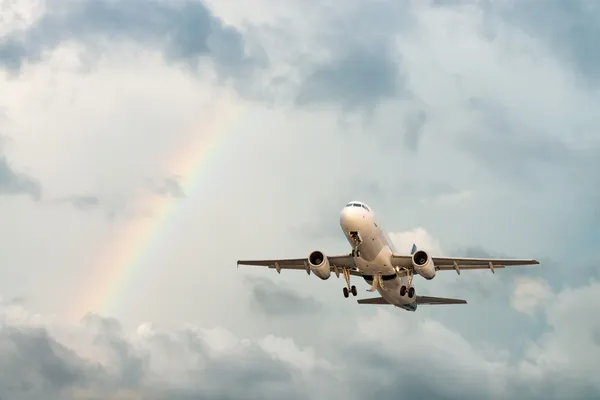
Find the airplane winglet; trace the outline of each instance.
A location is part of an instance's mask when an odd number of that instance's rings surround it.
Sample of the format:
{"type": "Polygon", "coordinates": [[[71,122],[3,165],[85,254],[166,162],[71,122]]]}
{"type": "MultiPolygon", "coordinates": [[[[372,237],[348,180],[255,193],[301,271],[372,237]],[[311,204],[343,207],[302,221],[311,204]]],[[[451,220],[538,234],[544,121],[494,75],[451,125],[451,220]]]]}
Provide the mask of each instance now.
{"type": "Polygon", "coordinates": [[[413,243],[412,248],[410,254],[413,255],[417,250],[416,244],[413,243]]]}

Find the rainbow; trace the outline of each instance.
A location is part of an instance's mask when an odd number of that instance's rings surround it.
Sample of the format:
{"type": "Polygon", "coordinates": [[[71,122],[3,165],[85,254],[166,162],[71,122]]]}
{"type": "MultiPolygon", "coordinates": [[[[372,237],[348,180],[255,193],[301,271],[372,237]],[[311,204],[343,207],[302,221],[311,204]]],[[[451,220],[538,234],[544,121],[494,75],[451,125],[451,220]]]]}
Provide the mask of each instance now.
{"type": "MultiPolygon", "coordinates": [[[[91,291],[83,294],[84,301],[80,301],[77,307],[77,320],[90,311],[108,315],[117,309],[119,299],[123,297],[133,278],[140,269],[160,238],[160,232],[164,231],[178,209],[179,199],[146,193],[137,200],[146,209],[151,210],[152,216],[132,219],[121,229],[113,242],[103,253],[98,264],[92,270],[95,274],[94,282],[89,284],[91,291]]],[[[211,101],[209,108],[202,113],[202,118],[192,125],[192,139],[166,161],[169,173],[175,172],[186,195],[192,195],[200,189],[203,176],[210,162],[235,121],[240,110],[239,106],[235,105],[231,94],[228,92],[211,101]]]]}

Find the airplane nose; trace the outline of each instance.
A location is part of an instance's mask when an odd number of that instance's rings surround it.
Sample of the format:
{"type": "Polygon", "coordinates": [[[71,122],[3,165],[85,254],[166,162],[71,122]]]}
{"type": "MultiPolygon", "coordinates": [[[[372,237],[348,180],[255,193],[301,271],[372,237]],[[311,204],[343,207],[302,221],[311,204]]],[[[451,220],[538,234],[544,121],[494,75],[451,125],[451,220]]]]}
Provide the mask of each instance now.
{"type": "Polygon", "coordinates": [[[352,228],[352,227],[356,222],[360,218],[359,213],[357,208],[347,207],[341,210],[340,217],[340,224],[344,227],[348,229],[352,228]]]}

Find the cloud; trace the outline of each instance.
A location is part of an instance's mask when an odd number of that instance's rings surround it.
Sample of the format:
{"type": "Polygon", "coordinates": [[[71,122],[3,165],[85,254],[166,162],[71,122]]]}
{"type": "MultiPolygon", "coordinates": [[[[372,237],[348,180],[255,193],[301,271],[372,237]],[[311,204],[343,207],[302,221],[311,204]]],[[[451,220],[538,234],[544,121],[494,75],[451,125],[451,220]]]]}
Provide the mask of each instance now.
{"type": "Polygon", "coordinates": [[[88,210],[96,208],[100,205],[100,200],[97,196],[89,195],[73,195],[71,196],[57,199],[56,201],[60,203],[69,203],[74,207],[79,210],[88,210]]]}
{"type": "Polygon", "coordinates": [[[440,256],[444,255],[441,248],[438,240],[430,235],[423,227],[418,227],[412,230],[403,232],[393,232],[388,234],[391,240],[400,252],[405,253],[409,253],[413,244],[416,244],[417,248],[425,250],[432,253],[433,255],[440,256]]]}
{"type": "Polygon", "coordinates": [[[149,182],[152,190],[156,193],[165,196],[170,196],[176,198],[181,198],[185,197],[185,194],[183,188],[179,182],[178,177],[164,177],[160,183],[149,182]]]}
{"type": "Polygon", "coordinates": [[[594,1],[586,0],[578,0],[567,2],[552,0],[544,3],[544,12],[540,14],[538,8],[533,4],[522,2],[492,3],[490,9],[496,12],[502,13],[506,19],[517,25],[531,35],[541,40],[566,63],[576,70],[584,80],[584,83],[597,85],[599,81],[598,67],[600,66],[600,58],[594,53],[589,50],[595,46],[594,39],[598,34],[597,22],[600,18],[600,11],[594,1]]]}
{"type": "Polygon", "coordinates": [[[131,0],[115,2],[109,0],[85,1],[73,3],[54,1],[44,14],[22,31],[14,31],[0,40],[0,63],[13,72],[18,72],[26,62],[37,63],[42,61],[46,53],[55,49],[65,42],[77,41],[86,46],[106,51],[117,41],[131,41],[142,45],[160,48],[167,59],[174,62],[183,62],[194,68],[202,56],[209,56],[218,66],[218,72],[225,77],[235,76],[252,70],[258,60],[246,54],[243,36],[235,29],[225,25],[200,1],[187,1],[171,6],[159,0],[147,1],[139,1],[131,0]]]}
{"type": "Polygon", "coordinates": [[[552,290],[548,284],[548,282],[543,279],[526,277],[521,277],[516,282],[514,292],[512,299],[512,306],[518,311],[531,315],[552,298],[553,294],[552,290]]]}
{"type": "MultiPolygon", "coordinates": [[[[98,210],[115,209],[132,217],[109,222],[99,214],[4,197],[0,209],[0,293],[27,297],[30,308],[65,320],[97,306],[119,320],[90,316],[79,326],[58,329],[55,322],[39,325],[58,360],[60,374],[20,371],[12,381],[32,388],[28,397],[175,398],[258,397],[398,397],[398,393],[431,398],[575,398],[598,392],[592,372],[598,370],[595,285],[598,227],[598,93],[581,84],[581,73],[530,27],[510,20],[497,3],[435,2],[321,2],[292,0],[278,6],[259,0],[249,9],[244,1],[160,2],[53,2],[21,1],[1,16],[0,69],[12,69],[13,75],[0,73],[1,130],[20,144],[8,158],[12,172],[42,181],[44,198],[64,198],[73,194],[98,198],[98,210]],[[422,307],[415,315],[383,307],[360,307],[341,296],[342,279],[323,282],[301,271],[278,274],[276,283],[251,285],[234,265],[236,258],[296,257],[318,248],[335,255],[350,252],[339,230],[339,209],[354,198],[371,204],[389,231],[410,231],[396,240],[400,251],[409,251],[413,242],[445,255],[479,254],[542,259],[542,268],[438,274],[430,283],[418,277],[418,293],[468,299],[465,307],[422,307]],[[555,294],[535,307],[535,319],[511,307],[515,277],[545,278],[555,294]],[[181,192],[160,179],[179,175],[197,178],[185,201],[170,200],[169,214],[156,214],[157,198],[144,179],[151,176],[167,197],[181,192]],[[223,85],[214,85],[214,75],[248,85],[272,101],[268,105],[248,96],[233,96],[222,102],[223,85]],[[247,383],[223,387],[220,379],[247,383]],[[299,313],[283,316],[285,304],[299,313]],[[319,304],[319,313],[303,307],[319,304]],[[63,381],[62,389],[46,389],[63,381]],[[178,329],[182,320],[193,325],[178,329]]],[[[30,328],[14,321],[27,312],[13,304],[5,324],[31,336],[30,328]]],[[[353,278],[361,294],[369,286],[353,278]]],[[[545,16],[543,5],[530,14],[545,16]]]]}
{"type": "Polygon", "coordinates": [[[421,109],[410,115],[405,124],[406,125],[405,130],[404,136],[406,147],[413,151],[417,151],[419,145],[423,129],[427,121],[427,115],[425,111],[421,109]]]}
{"type": "Polygon", "coordinates": [[[41,199],[42,191],[40,183],[34,178],[22,173],[17,172],[13,169],[4,155],[0,154],[0,195],[13,195],[26,194],[37,201],[41,199]]]}
{"type": "Polygon", "coordinates": [[[66,399],[98,398],[117,399],[127,395],[152,399],[217,398],[278,398],[282,395],[298,398],[318,393],[318,385],[323,383],[322,375],[330,376],[329,365],[309,348],[299,348],[292,340],[270,336],[256,340],[240,339],[224,329],[204,329],[188,326],[168,332],[156,330],[151,324],[143,324],[131,335],[124,332],[119,321],[90,314],[83,319],[80,326],[64,328],[31,324],[25,320],[6,321],[7,314],[14,313],[20,307],[4,305],[2,311],[0,378],[0,396],[17,399],[32,399],[41,396],[52,399],[66,399]],[[225,378],[235,380],[236,385],[227,385],[225,378]],[[313,379],[317,386],[306,384],[313,379]]]}
{"type": "Polygon", "coordinates": [[[362,398],[369,393],[385,399],[397,395],[399,389],[413,396],[428,394],[430,398],[460,399],[467,398],[538,398],[559,399],[568,394],[577,399],[600,393],[594,372],[598,367],[599,344],[584,335],[599,328],[594,312],[599,303],[597,283],[559,293],[557,300],[546,304],[545,311],[550,328],[541,337],[530,344],[524,357],[514,357],[501,348],[492,348],[467,340],[457,332],[429,318],[405,313],[401,314],[380,308],[371,316],[364,316],[347,334],[314,340],[313,346],[301,346],[292,339],[271,334],[255,338],[242,338],[224,328],[207,329],[191,325],[165,330],[145,322],[132,332],[126,332],[119,321],[94,314],[87,315],[78,326],[67,326],[36,318],[20,305],[3,304],[0,310],[0,397],[19,399],[31,399],[44,394],[45,398],[146,398],[150,399],[217,398],[307,398],[323,399],[344,394],[349,398],[362,398]],[[444,379],[429,380],[425,372],[432,369],[444,379]],[[585,347],[567,339],[574,333],[585,347]],[[390,330],[403,339],[389,341],[390,330]],[[413,366],[409,371],[400,367],[408,362],[413,366]],[[378,382],[376,389],[368,385],[374,381],[378,382]],[[356,376],[357,368],[365,372],[356,376]],[[226,384],[234,380],[236,385],[226,384]]]}
{"type": "Polygon", "coordinates": [[[329,63],[320,66],[306,78],[299,91],[296,102],[301,105],[309,105],[314,103],[329,102],[342,105],[349,110],[364,105],[373,107],[386,98],[396,97],[401,91],[402,80],[399,69],[398,55],[393,53],[394,50],[373,45],[365,48],[354,48],[348,53],[329,63]]]}
{"type": "Polygon", "coordinates": [[[254,278],[250,280],[252,283],[252,290],[251,301],[252,308],[268,316],[280,316],[294,318],[303,315],[310,315],[318,312],[322,310],[321,304],[310,297],[302,296],[290,288],[284,288],[281,284],[277,284],[269,279],[264,279],[254,278]]]}

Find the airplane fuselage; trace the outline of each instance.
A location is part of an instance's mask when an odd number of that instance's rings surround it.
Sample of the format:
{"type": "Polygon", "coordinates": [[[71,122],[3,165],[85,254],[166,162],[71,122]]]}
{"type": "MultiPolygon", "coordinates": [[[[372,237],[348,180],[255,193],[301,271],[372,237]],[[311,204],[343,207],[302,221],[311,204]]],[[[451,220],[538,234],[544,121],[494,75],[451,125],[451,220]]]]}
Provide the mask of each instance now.
{"type": "Polygon", "coordinates": [[[403,297],[400,290],[403,285],[408,288],[413,287],[407,276],[399,277],[391,262],[391,256],[397,251],[388,236],[379,225],[374,213],[367,205],[361,202],[354,201],[347,204],[342,210],[340,216],[340,226],[351,247],[358,250],[357,254],[353,252],[356,266],[362,274],[367,283],[372,284],[375,275],[380,274],[380,281],[376,289],[385,300],[394,305],[412,311],[416,310],[416,297],[410,298],[407,290],[403,297]]]}

